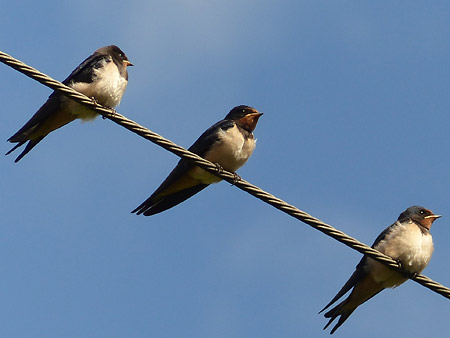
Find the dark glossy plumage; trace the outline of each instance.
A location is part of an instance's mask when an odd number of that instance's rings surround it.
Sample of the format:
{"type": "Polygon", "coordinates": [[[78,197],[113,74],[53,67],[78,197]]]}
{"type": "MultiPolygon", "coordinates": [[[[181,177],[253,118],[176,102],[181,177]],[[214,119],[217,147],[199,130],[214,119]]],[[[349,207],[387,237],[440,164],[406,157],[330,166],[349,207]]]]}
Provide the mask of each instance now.
{"type": "MultiPolygon", "coordinates": [[[[77,118],[76,106],[69,106],[67,97],[56,91],[50,95],[48,99],[34,115],[12,136],[7,140],[12,143],[18,143],[11,150],[6,153],[6,156],[28,141],[28,143],[22,153],[16,158],[15,162],[17,162],[42,140],[46,135],[52,131],[61,127],[77,118]]],[[[98,79],[99,72],[111,59],[117,67],[109,70],[115,72],[119,71],[121,77],[125,79],[124,84],[122,89],[115,89],[120,97],[125,89],[128,76],[126,67],[132,65],[128,60],[127,56],[117,46],[111,45],[99,49],[82,62],[63,82],[67,86],[71,87],[82,84],[91,84],[98,79]]],[[[89,94],[95,98],[101,98],[107,96],[109,88],[103,84],[103,85],[89,91],[86,85],[85,89],[89,94]]],[[[111,81],[121,81],[113,76],[111,81]]],[[[114,87],[113,83],[110,87],[114,87]]]]}
{"type": "MultiPolygon", "coordinates": [[[[131,212],[148,216],[156,214],[168,209],[184,201],[204,189],[209,185],[191,177],[189,173],[197,167],[192,162],[186,159],[181,159],[169,175],[150,197],[135,209],[131,212]]],[[[188,150],[204,158],[223,142],[222,135],[233,128],[237,128],[241,136],[245,139],[254,139],[251,131],[246,130],[238,126],[239,120],[249,115],[261,115],[253,108],[246,106],[239,106],[232,109],[227,115],[224,120],[218,122],[206,130],[194,143],[188,150]]]]}

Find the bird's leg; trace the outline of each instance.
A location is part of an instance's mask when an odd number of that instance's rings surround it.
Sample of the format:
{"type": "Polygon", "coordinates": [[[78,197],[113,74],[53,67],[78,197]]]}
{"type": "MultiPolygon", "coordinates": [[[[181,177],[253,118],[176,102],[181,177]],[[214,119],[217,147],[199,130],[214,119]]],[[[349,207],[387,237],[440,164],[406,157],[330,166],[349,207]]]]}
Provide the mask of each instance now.
{"type": "MultiPolygon", "coordinates": [[[[237,173],[233,172],[232,171],[233,176],[233,180],[232,185],[235,185],[241,178],[237,173]]],[[[217,171],[220,175],[224,170],[224,169],[219,163],[215,162],[214,165],[216,166],[217,170],[217,171]]]]}
{"type": "Polygon", "coordinates": [[[214,164],[216,167],[218,175],[219,174],[223,173],[224,169],[223,168],[219,163],[215,162],[214,164]]]}
{"type": "Polygon", "coordinates": [[[232,173],[233,175],[234,176],[232,185],[234,185],[239,181],[242,179],[237,173],[234,172],[232,173]]]}
{"type": "MultiPolygon", "coordinates": [[[[93,102],[96,107],[100,106],[100,105],[95,98],[96,97],[91,96],[93,97],[90,97],[90,98],[93,102]]],[[[106,119],[106,117],[102,115],[101,114],[102,118],[102,119],[106,119]]]]}
{"type": "MultiPolygon", "coordinates": [[[[115,109],[113,108],[115,107],[103,106],[107,108],[111,111],[111,113],[110,111],[111,115],[115,115],[117,113],[115,109]]],[[[95,106],[102,106],[102,105],[98,103],[98,101],[94,98],[96,97],[90,97],[90,98],[93,102],[95,106]]],[[[106,117],[102,115],[102,118],[105,119],[106,119],[106,117]]]]}

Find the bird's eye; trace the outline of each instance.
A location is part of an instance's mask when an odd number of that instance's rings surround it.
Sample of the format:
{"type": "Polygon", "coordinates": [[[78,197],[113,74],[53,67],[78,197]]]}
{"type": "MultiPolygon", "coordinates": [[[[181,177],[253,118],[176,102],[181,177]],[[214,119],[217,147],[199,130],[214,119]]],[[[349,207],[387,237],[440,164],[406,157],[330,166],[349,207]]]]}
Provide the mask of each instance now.
{"type": "Polygon", "coordinates": [[[421,209],[423,210],[419,210],[421,211],[419,212],[421,215],[425,214],[425,210],[421,209]]]}

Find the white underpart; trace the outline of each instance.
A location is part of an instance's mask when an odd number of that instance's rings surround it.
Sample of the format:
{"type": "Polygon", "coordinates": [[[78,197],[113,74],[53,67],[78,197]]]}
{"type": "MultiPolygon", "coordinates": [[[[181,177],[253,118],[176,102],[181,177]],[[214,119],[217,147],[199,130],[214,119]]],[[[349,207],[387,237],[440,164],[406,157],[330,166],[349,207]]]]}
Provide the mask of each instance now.
{"type": "MultiPolygon", "coordinates": [[[[115,63],[110,58],[102,62],[104,63],[103,67],[94,70],[95,77],[94,82],[90,83],[79,82],[72,84],[72,88],[91,98],[94,97],[99,104],[109,107],[116,107],[120,102],[127,85],[127,80],[121,76],[115,63]]],[[[87,108],[68,99],[69,108],[72,114],[76,115],[79,118],[87,121],[96,118],[98,114],[87,108]]]]}
{"type": "MultiPolygon", "coordinates": [[[[431,258],[434,249],[431,234],[429,233],[424,234],[418,226],[412,222],[407,222],[401,223],[397,221],[395,231],[393,231],[374,248],[400,262],[401,262],[404,269],[412,273],[420,273],[428,264],[431,258]]],[[[407,278],[368,257],[367,266],[375,281],[379,282],[385,287],[395,287],[405,282],[407,278]]]]}
{"type": "MultiPolygon", "coordinates": [[[[255,147],[256,140],[252,136],[246,139],[239,129],[235,126],[225,131],[220,129],[218,142],[214,145],[213,150],[207,153],[204,158],[214,163],[219,163],[226,171],[235,171],[243,165],[244,165],[251,155],[255,147]]],[[[195,167],[190,173],[192,177],[198,180],[202,183],[207,184],[219,182],[221,179],[213,175],[198,167],[195,167]]]]}

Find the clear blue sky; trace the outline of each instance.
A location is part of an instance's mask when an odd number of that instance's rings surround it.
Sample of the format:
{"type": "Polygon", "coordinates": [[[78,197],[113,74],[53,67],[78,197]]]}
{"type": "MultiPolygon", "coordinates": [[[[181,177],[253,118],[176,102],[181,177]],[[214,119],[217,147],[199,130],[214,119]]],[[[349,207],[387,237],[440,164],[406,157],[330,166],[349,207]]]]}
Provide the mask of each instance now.
{"type": "MultiPolygon", "coordinates": [[[[449,2],[297,1],[65,1],[5,2],[0,13],[0,49],[61,81],[85,58],[102,45],[118,44],[136,66],[129,70],[129,85],[118,111],[183,146],[189,146],[205,129],[222,118],[233,106],[248,104],[265,113],[256,129],[257,147],[246,166],[238,170],[240,176],[370,245],[378,234],[408,207],[417,203],[445,216],[432,226],[436,253],[423,273],[449,287],[450,165],[450,95],[450,6],[449,2]]],[[[317,314],[350,276],[361,255],[222,181],[175,208],[150,218],[134,216],[129,212],[150,195],[177,162],[179,158],[107,120],[98,119],[91,123],[74,122],[50,135],[16,165],[13,155],[1,159],[0,337],[326,337],[324,317],[317,314]]],[[[411,281],[394,290],[386,290],[359,308],[334,335],[340,337],[447,337],[450,301],[411,281]]],[[[6,141],[40,106],[52,91],[6,66],[0,65],[2,111],[0,127],[3,154],[11,147],[6,141]]]]}

